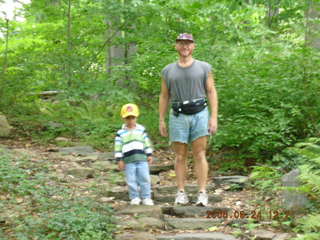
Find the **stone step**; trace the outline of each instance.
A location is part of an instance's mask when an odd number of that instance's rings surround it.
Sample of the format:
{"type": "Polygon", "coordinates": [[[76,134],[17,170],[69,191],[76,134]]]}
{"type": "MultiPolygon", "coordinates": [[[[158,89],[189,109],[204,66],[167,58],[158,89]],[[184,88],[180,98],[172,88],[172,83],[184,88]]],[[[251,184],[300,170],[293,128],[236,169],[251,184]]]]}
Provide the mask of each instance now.
{"type": "Polygon", "coordinates": [[[161,230],[165,230],[165,224],[161,219],[152,217],[145,217],[143,216],[135,217],[134,216],[130,218],[121,219],[123,220],[118,221],[117,225],[117,229],[121,231],[131,230],[138,231],[143,231],[147,229],[151,229],[155,230],[156,229],[161,230]]]}
{"type": "MultiPolygon", "coordinates": [[[[175,200],[176,195],[175,194],[167,195],[159,195],[156,193],[154,193],[154,199],[155,203],[159,204],[164,203],[166,203],[173,204],[175,200]]],[[[208,194],[209,202],[210,204],[220,202],[222,201],[222,197],[218,195],[212,194],[208,194]]],[[[189,200],[191,204],[192,204],[196,203],[197,199],[197,194],[191,195],[188,194],[189,200]]]]}
{"type": "Polygon", "coordinates": [[[159,164],[154,164],[150,165],[150,173],[153,174],[160,174],[158,173],[162,172],[174,169],[174,165],[172,164],[163,165],[159,164]]]}
{"type": "Polygon", "coordinates": [[[148,232],[144,232],[142,231],[140,232],[122,233],[118,235],[115,236],[115,240],[157,240],[155,236],[152,234],[148,232]]]}
{"type": "Polygon", "coordinates": [[[168,215],[179,217],[181,218],[182,217],[186,218],[191,217],[209,217],[207,218],[213,217],[217,217],[218,215],[222,217],[224,212],[230,212],[233,210],[229,208],[205,207],[195,206],[162,206],[162,213],[168,215]]]}
{"type": "Polygon", "coordinates": [[[215,226],[219,226],[223,223],[223,219],[199,218],[176,218],[164,216],[164,221],[168,229],[190,230],[205,230],[211,227],[215,226]]]}
{"type": "Polygon", "coordinates": [[[195,218],[193,217],[185,218],[181,218],[173,217],[166,215],[163,216],[163,221],[164,221],[167,229],[189,230],[206,230],[214,226],[231,226],[234,224],[238,224],[242,225],[248,223],[248,219],[234,218],[230,216],[229,218],[219,217],[211,218],[199,217],[195,218]]]}
{"type": "MultiPolygon", "coordinates": [[[[175,185],[171,185],[173,186],[161,186],[153,188],[153,191],[158,194],[164,194],[164,195],[168,194],[172,194],[177,192],[177,186],[175,185]]],[[[195,184],[185,185],[185,191],[189,194],[194,194],[198,193],[199,190],[199,186],[195,184]]],[[[207,190],[208,192],[212,192],[215,190],[215,186],[214,184],[211,184],[207,185],[207,190]]]]}
{"type": "Polygon", "coordinates": [[[158,218],[162,218],[162,211],[161,206],[156,206],[158,205],[153,206],[137,205],[135,206],[131,205],[117,211],[117,214],[122,215],[128,215],[141,216],[158,218]]]}
{"type": "Polygon", "coordinates": [[[243,185],[247,183],[249,179],[249,177],[247,176],[233,175],[235,176],[223,176],[213,177],[213,179],[214,183],[218,185],[221,184],[243,184],[243,185]]]}
{"type": "MultiPolygon", "coordinates": [[[[163,186],[159,187],[152,188],[153,192],[153,199],[154,199],[156,203],[173,203],[175,199],[175,195],[177,190],[177,186],[163,186]]],[[[127,186],[119,186],[109,190],[104,191],[106,192],[101,192],[101,195],[107,197],[113,197],[116,199],[124,200],[125,201],[129,201],[127,186]]],[[[198,186],[196,185],[187,185],[186,187],[186,191],[189,197],[191,202],[196,202],[196,195],[198,191],[198,186]],[[189,195],[192,194],[194,195],[189,195]]],[[[214,185],[208,185],[209,201],[212,202],[219,202],[223,199],[220,196],[212,194],[210,194],[214,189],[214,185]]]]}
{"type": "Polygon", "coordinates": [[[236,240],[238,239],[233,236],[228,234],[226,234],[219,232],[215,232],[209,233],[211,232],[207,232],[203,233],[184,233],[172,235],[160,235],[156,236],[156,239],[159,240],[236,240]]]}

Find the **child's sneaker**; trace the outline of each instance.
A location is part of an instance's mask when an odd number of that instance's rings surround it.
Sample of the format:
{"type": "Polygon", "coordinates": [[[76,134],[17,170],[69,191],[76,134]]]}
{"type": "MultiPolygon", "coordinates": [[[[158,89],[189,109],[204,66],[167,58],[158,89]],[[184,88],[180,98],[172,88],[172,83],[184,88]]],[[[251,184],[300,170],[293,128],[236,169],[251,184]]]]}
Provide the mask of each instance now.
{"type": "Polygon", "coordinates": [[[130,205],[139,205],[141,203],[141,199],[137,197],[138,198],[135,198],[130,201],[130,205]]]}
{"type": "Polygon", "coordinates": [[[188,203],[189,202],[187,194],[183,191],[178,191],[176,195],[175,204],[175,205],[179,204],[184,205],[188,203]]]}
{"type": "Polygon", "coordinates": [[[154,204],[153,200],[149,198],[146,198],[142,200],[142,204],[144,205],[153,206],[154,204]]]}

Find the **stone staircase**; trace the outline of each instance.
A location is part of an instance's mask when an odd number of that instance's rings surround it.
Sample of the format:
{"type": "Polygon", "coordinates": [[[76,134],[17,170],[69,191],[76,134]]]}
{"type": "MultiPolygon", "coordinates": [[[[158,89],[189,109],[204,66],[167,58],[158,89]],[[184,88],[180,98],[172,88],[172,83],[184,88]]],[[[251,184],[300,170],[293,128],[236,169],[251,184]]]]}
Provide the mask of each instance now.
{"type": "MultiPolygon", "coordinates": [[[[117,211],[117,215],[119,230],[116,240],[134,239],[162,240],[166,239],[170,240],[205,239],[233,240],[237,239],[229,234],[214,232],[205,232],[209,228],[223,224],[224,218],[212,218],[208,217],[208,213],[216,211],[231,211],[227,208],[211,207],[200,207],[192,205],[195,200],[198,189],[196,185],[187,185],[186,190],[191,200],[191,204],[184,206],[173,206],[176,190],[176,186],[164,186],[153,188],[153,196],[156,206],[134,206],[122,205],[117,211]]],[[[208,188],[209,197],[212,204],[223,201],[221,197],[213,193],[214,188],[211,184],[208,188]]],[[[110,191],[108,196],[114,196],[110,191]]],[[[120,195],[118,191],[117,196],[120,195]]]]}
{"type": "Polygon", "coordinates": [[[128,191],[123,176],[117,171],[117,167],[113,161],[113,154],[97,152],[90,146],[74,146],[76,147],[52,148],[46,148],[34,152],[22,147],[15,147],[15,151],[20,154],[31,156],[35,159],[40,158],[52,163],[51,174],[60,181],[70,184],[75,191],[75,196],[89,196],[96,201],[114,207],[117,229],[115,240],[220,240],[283,240],[292,239],[293,234],[281,233],[271,227],[271,223],[260,224],[260,229],[249,230],[242,226],[248,222],[249,217],[239,217],[240,212],[252,211],[251,200],[257,198],[252,189],[246,189],[248,177],[242,176],[224,176],[210,178],[207,187],[210,205],[209,207],[198,207],[194,205],[198,189],[197,185],[187,185],[185,189],[192,203],[186,206],[173,206],[176,192],[175,179],[170,174],[173,170],[173,164],[163,158],[160,164],[153,164],[150,168],[153,180],[153,196],[156,206],[129,206],[128,191]],[[171,179],[163,178],[170,175],[171,179]],[[112,179],[111,184],[107,181],[112,179]]]}
{"type": "MultiPolygon", "coordinates": [[[[198,190],[198,185],[187,185],[185,189],[191,202],[185,206],[174,206],[173,203],[175,198],[176,186],[170,186],[166,185],[153,187],[153,198],[156,204],[155,206],[132,206],[128,205],[128,193],[125,187],[111,190],[105,194],[109,197],[113,197],[117,201],[122,202],[115,208],[118,227],[115,240],[210,240],[247,240],[251,239],[260,240],[283,240],[290,239],[291,235],[284,233],[276,233],[266,230],[254,230],[245,234],[239,234],[239,229],[232,226],[242,226],[248,222],[250,216],[240,217],[238,213],[242,210],[249,212],[249,208],[244,204],[236,206],[235,201],[240,199],[236,196],[232,202],[232,196],[243,195],[246,177],[238,176],[229,176],[214,179],[207,187],[210,202],[210,206],[206,207],[200,207],[194,205],[198,190]],[[237,183],[236,192],[228,191],[221,192],[221,187],[227,189],[237,183]],[[216,189],[220,190],[219,195],[216,189]]],[[[246,202],[243,197],[242,202],[246,202]]]]}
{"type": "Polygon", "coordinates": [[[96,152],[91,147],[85,146],[73,147],[61,148],[57,151],[64,155],[65,161],[59,161],[65,170],[63,175],[72,175],[73,182],[78,179],[80,187],[86,182],[94,182],[98,188],[97,192],[93,191],[97,201],[110,204],[115,211],[117,228],[115,235],[115,240],[240,240],[282,240],[291,239],[291,235],[287,233],[277,233],[266,225],[261,224],[262,228],[250,231],[242,226],[248,222],[250,216],[240,217],[238,213],[253,211],[249,201],[257,197],[252,195],[253,191],[246,189],[248,177],[244,176],[223,176],[210,178],[207,185],[210,207],[198,207],[194,205],[197,196],[198,186],[192,184],[185,187],[191,204],[184,206],[173,206],[175,195],[177,191],[173,174],[173,164],[170,156],[160,161],[156,159],[155,163],[150,166],[155,206],[128,206],[129,201],[127,188],[123,177],[117,177],[112,184],[106,183],[104,179],[109,175],[117,174],[116,167],[113,161],[113,154],[96,152]]]}

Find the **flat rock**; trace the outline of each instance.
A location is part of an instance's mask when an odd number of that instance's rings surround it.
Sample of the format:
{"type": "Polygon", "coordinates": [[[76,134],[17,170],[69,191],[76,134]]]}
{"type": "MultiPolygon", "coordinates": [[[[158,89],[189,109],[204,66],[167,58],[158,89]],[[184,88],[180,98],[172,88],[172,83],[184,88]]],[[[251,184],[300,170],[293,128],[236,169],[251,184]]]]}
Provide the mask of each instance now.
{"type": "Polygon", "coordinates": [[[0,137],[8,137],[12,128],[12,126],[10,126],[5,116],[0,114],[0,137]]]}
{"type": "Polygon", "coordinates": [[[217,216],[219,214],[217,213],[229,212],[233,209],[229,208],[225,208],[209,207],[189,206],[162,206],[162,213],[168,215],[179,217],[210,217],[214,212],[217,216]]]}
{"type": "Polygon", "coordinates": [[[127,219],[124,221],[119,222],[119,227],[123,229],[128,229],[140,231],[146,231],[149,229],[164,229],[164,222],[157,218],[149,217],[140,217],[136,219],[132,218],[133,219],[127,219]]]}
{"type": "Polygon", "coordinates": [[[281,234],[277,234],[272,240],[288,240],[292,238],[292,236],[288,233],[279,233],[281,234]]]}
{"type": "Polygon", "coordinates": [[[114,155],[114,153],[112,152],[102,152],[104,153],[100,153],[98,156],[98,160],[102,161],[109,160],[109,161],[111,160],[115,160],[114,155]]]}
{"type": "Polygon", "coordinates": [[[59,152],[63,154],[69,154],[81,156],[86,156],[91,154],[95,152],[95,150],[90,146],[77,146],[73,147],[67,147],[59,148],[59,152]]]}
{"type": "Polygon", "coordinates": [[[231,235],[218,232],[213,232],[211,233],[184,233],[172,235],[159,235],[157,236],[157,240],[236,240],[236,238],[235,237],[231,235]]]}
{"type": "Polygon", "coordinates": [[[244,176],[236,175],[234,176],[223,176],[215,177],[213,178],[214,182],[218,183],[216,184],[226,183],[231,184],[229,183],[238,184],[243,184],[247,183],[247,182],[249,178],[250,177],[244,176]]]}
{"type": "Polygon", "coordinates": [[[103,171],[116,170],[118,169],[117,163],[116,165],[114,162],[108,161],[97,161],[93,163],[92,162],[91,167],[97,170],[103,171]]]}
{"type": "Polygon", "coordinates": [[[168,215],[179,217],[203,217],[205,216],[210,217],[211,213],[216,213],[229,212],[232,210],[229,208],[222,208],[210,207],[190,206],[163,206],[162,209],[162,213],[168,215]]]}
{"type": "Polygon", "coordinates": [[[251,235],[255,237],[253,238],[256,240],[271,240],[277,235],[273,232],[269,231],[260,229],[256,229],[256,230],[251,231],[251,235]]]}
{"type": "Polygon", "coordinates": [[[138,220],[137,220],[141,227],[142,225],[143,229],[147,231],[147,230],[151,228],[154,229],[154,228],[159,229],[164,229],[164,222],[161,220],[157,218],[147,217],[140,217],[142,218],[138,218],[138,220]]]}
{"type": "Polygon", "coordinates": [[[159,174],[161,172],[167,171],[173,169],[174,169],[174,165],[172,164],[163,165],[159,164],[152,164],[150,167],[150,173],[153,174],[159,174]]]}
{"type": "Polygon", "coordinates": [[[164,217],[165,224],[170,228],[172,229],[189,230],[205,230],[213,226],[220,226],[223,221],[222,219],[218,219],[200,218],[180,218],[164,217]]]}
{"type": "MultiPolygon", "coordinates": [[[[177,190],[177,186],[175,185],[171,185],[173,186],[160,186],[156,188],[154,188],[154,191],[158,194],[176,194],[177,190]]],[[[193,194],[198,193],[199,189],[199,186],[195,184],[185,185],[185,190],[187,194],[193,194]]],[[[215,190],[215,186],[213,184],[209,184],[208,186],[207,184],[207,191],[210,192],[214,191],[215,190]]]]}
{"type": "MultiPolygon", "coordinates": [[[[309,204],[309,200],[307,198],[303,193],[296,190],[288,189],[290,190],[283,190],[282,195],[282,204],[285,209],[290,211],[294,213],[299,213],[304,212],[306,208],[309,204]]],[[[300,170],[298,169],[294,169],[282,177],[282,185],[286,187],[297,187],[300,185],[299,180],[298,178],[300,174],[300,170]]]]}
{"type": "Polygon", "coordinates": [[[95,172],[94,173],[94,169],[90,168],[80,167],[76,168],[72,168],[67,170],[67,174],[70,175],[75,176],[73,177],[84,178],[91,178],[93,177],[95,172]]]}
{"type": "MultiPolygon", "coordinates": [[[[88,163],[89,161],[89,163],[98,161],[99,154],[95,153],[92,154],[84,156],[76,156],[78,157],[70,156],[73,157],[76,162],[84,162],[88,163]]],[[[69,156],[64,156],[67,157],[71,157],[69,156]]]]}
{"type": "Polygon", "coordinates": [[[127,187],[123,186],[119,186],[103,191],[103,189],[102,188],[100,194],[103,196],[110,197],[114,197],[115,199],[127,201],[129,200],[128,192],[127,187]]]}
{"type": "MultiPolygon", "coordinates": [[[[173,203],[175,200],[176,195],[170,194],[172,195],[160,195],[155,192],[154,195],[154,201],[157,203],[173,203]]],[[[212,194],[208,194],[209,204],[214,204],[212,203],[220,202],[222,201],[222,197],[218,195],[212,194]]],[[[188,193],[189,202],[191,203],[195,203],[197,200],[197,195],[189,195],[188,193]]]]}
{"type": "Polygon", "coordinates": [[[139,232],[135,233],[129,234],[124,234],[116,236],[116,240],[158,240],[153,235],[147,232],[139,232]]]}
{"type": "Polygon", "coordinates": [[[158,205],[152,206],[138,205],[136,206],[129,206],[125,208],[118,211],[117,213],[121,215],[135,215],[149,217],[161,218],[162,217],[162,213],[161,206],[156,206],[158,205]]]}

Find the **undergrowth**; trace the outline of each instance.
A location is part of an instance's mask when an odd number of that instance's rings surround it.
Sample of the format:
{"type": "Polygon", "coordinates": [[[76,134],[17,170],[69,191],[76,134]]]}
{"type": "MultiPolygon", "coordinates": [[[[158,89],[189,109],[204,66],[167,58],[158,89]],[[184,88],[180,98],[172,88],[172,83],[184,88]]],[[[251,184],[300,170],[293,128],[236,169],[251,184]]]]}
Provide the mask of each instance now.
{"type": "Polygon", "coordinates": [[[44,161],[34,162],[25,157],[15,157],[6,151],[0,148],[0,207],[2,211],[0,218],[0,239],[15,239],[19,240],[36,239],[50,239],[87,240],[91,239],[100,240],[111,240],[115,227],[112,210],[108,205],[97,204],[94,199],[87,197],[74,197],[74,190],[63,183],[58,181],[54,175],[48,171],[49,167],[48,163],[44,161]]]}

